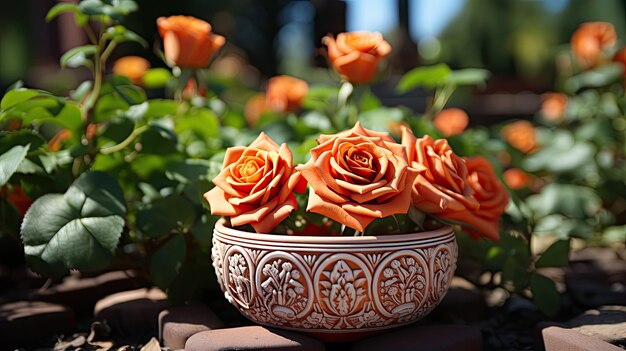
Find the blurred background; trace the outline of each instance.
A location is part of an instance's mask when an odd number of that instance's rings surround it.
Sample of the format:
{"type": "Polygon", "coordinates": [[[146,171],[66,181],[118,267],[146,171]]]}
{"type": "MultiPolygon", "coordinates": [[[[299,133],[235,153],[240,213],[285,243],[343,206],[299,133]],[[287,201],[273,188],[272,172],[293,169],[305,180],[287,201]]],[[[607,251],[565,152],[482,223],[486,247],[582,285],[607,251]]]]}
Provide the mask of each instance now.
{"type": "MultiPolygon", "coordinates": [[[[140,10],[129,17],[125,25],[145,38],[152,46],[151,50],[145,50],[139,46],[126,45],[116,52],[117,57],[132,54],[143,56],[150,61],[153,67],[166,66],[159,56],[160,44],[155,22],[158,17],[178,14],[191,15],[211,22],[215,32],[227,37],[227,45],[211,67],[217,76],[232,77],[252,88],[261,88],[267,78],[277,74],[289,74],[314,82],[336,79],[326,67],[326,62],[320,39],[328,33],[361,30],[382,32],[394,48],[384,72],[386,85],[374,85],[374,91],[385,105],[407,105],[419,112],[424,100],[413,96],[398,96],[393,89],[399,75],[416,66],[444,62],[455,68],[475,67],[488,69],[493,74],[487,85],[480,90],[458,95],[452,104],[465,108],[472,117],[472,124],[494,124],[505,118],[530,116],[536,112],[540,104],[539,93],[554,89],[555,69],[560,45],[568,43],[571,35],[581,22],[604,21],[614,23],[618,36],[626,30],[626,8],[624,2],[616,0],[437,0],[262,0],[207,1],[203,0],[170,1],[166,0],[137,0],[140,10]]],[[[72,16],[68,13],[50,23],[45,22],[45,13],[57,1],[51,0],[6,1],[0,14],[0,89],[4,90],[18,79],[24,80],[26,85],[49,90],[61,94],[76,87],[88,72],[81,70],[59,70],[59,57],[68,49],[86,42],[85,34],[74,26],[72,16]]]]}

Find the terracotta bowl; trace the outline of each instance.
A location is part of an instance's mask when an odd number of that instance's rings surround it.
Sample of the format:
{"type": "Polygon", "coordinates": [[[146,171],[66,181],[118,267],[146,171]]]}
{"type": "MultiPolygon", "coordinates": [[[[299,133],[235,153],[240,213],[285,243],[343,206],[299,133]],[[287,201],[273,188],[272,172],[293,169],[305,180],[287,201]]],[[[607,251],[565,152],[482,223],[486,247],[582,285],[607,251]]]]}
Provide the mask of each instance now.
{"type": "Polygon", "coordinates": [[[226,298],[250,320],[263,325],[308,333],[326,340],[347,339],[345,334],[362,335],[411,323],[428,314],[441,300],[447,292],[456,267],[457,247],[453,228],[447,227],[432,231],[400,235],[345,237],[313,236],[291,236],[251,233],[228,228],[222,218],[215,226],[212,253],[213,265],[220,285],[226,298]]]}

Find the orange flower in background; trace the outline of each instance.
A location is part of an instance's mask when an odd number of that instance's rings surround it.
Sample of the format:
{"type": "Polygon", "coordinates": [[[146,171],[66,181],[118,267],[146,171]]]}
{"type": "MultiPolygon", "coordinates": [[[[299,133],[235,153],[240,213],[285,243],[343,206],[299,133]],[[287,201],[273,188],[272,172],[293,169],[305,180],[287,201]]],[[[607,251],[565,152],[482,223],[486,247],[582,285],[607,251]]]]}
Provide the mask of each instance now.
{"type": "Polygon", "coordinates": [[[418,170],[418,174],[413,185],[412,196],[413,205],[423,212],[443,218],[453,218],[457,214],[478,209],[479,203],[472,197],[473,192],[467,180],[468,171],[464,160],[455,154],[445,139],[433,139],[427,135],[421,138],[417,139],[409,128],[403,128],[402,143],[406,148],[409,162],[412,167],[418,170]]]}
{"type": "Polygon", "coordinates": [[[205,84],[199,86],[195,79],[189,79],[186,84],[183,90],[182,95],[183,99],[189,100],[195,97],[206,97],[207,91],[205,84]]]}
{"type": "Polygon", "coordinates": [[[501,132],[503,139],[516,148],[524,153],[529,153],[536,149],[537,143],[535,129],[530,121],[521,120],[509,124],[503,127],[501,132]]]}
{"type": "Polygon", "coordinates": [[[117,75],[123,76],[127,78],[137,85],[142,85],[143,76],[150,67],[150,63],[145,59],[141,57],[137,56],[125,56],[115,61],[112,70],[117,75]]]}
{"type": "Polygon", "coordinates": [[[305,164],[297,167],[310,186],[307,210],[323,215],[361,232],[375,219],[397,214],[406,214],[411,204],[412,185],[417,173],[408,164],[404,147],[394,141],[388,133],[378,132],[365,129],[358,123],[350,130],[331,135],[321,135],[318,141],[319,145],[311,150],[311,159],[305,164]]]}
{"type": "Polygon", "coordinates": [[[542,96],[541,114],[546,120],[555,121],[559,121],[563,119],[566,110],[567,104],[567,95],[560,93],[544,93],[542,96]]]}
{"type": "Polygon", "coordinates": [[[503,174],[503,178],[506,184],[512,189],[516,190],[521,189],[527,186],[530,182],[530,178],[528,174],[521,170],[517,168],[512,168],[507,170],[503,174]]]}
{"type": "Polygon", "coordinates": [[[626,47],[625,47],[623,48],[622,48],[616,52],[613,58],[613,61],[619,63],[624,67],[624,71],[623,74],[626,79],[626,47]]]}
{"type": "Polygon", "coordinates": [[[60,150],[63,143],[65,141],[71,138],[72,134],[69,129],[64,129],[60,131],[50,140],[49,139],[48,146],[50,150],[51,151],[55,152],[60,150]]]}
{"type": "Polygon", "coordinates": [[[269,108],[276,112],[283,112],[296,111],[301,107],[302,101],[308,93],[308,85],[306,81],[286,75],[282,75],[271,78],[269,81],[266,93],[266,103],[269,108]]]}
{"type": "Polygon", "coordinates": [[[449,108],[441,111],[436,115],[433,121],[434,125],[444,136],[448,137],[462,133],[467,127],[469,123],[469,118],[466,112],[461,109],[455,108],[449,108]]]}
{"type": "Polygon", "coordinates": [[[490,239],[499,240],[499,221],[509,202],[509,194],[496,175],[490,162],[486,158],[479,156],[470,158],[466,159],[466,163],[468,172],[467,181],[474,192],[473,196],[479,203],[479,208],[456,214],[453,219],[460,221],[467,225],[464,229],[472,235],[478,238],[482,235],[490,239]]]}
{"type": "Polygon", "coordinates": [[[322,42],[327,46],[329,60],[336,71],[345,79],[354,84],[362,84],[370,82],[375,76],[380,60],[390,54],[392,49],[388,42],[385,41],[381,33],[358,32],[338,33],[336,40],[330,35],[323,38],[322,42]]]}
{"type": "Polygon", "coordinates": [[[163,41],[165,55],[168,63],[177,65],[182,68],[203,68],[207,66],[213,56],[225,43],[225,37],[212,33],[212,28],[209,23],[191,16],[171,16],[157,18],[157,23],[158,29],[163,41]]]}
{"type": "Polygon", "coordinates": [[[248,100],[244,108],[244,116],[249,126],[254,126],[258,121],[263,114],[264,113],[269,111],[269,108],[267,107],[265,94],[261,93],[255,95],[248,100]]]}
{"type": "Polygon", "coordinates": [[[32,201],[24,192],[21,186],[17,185],[14,185],[9,188],[9,185],[5,185],[4,187],[0,188],[0,197],[6,197],[7,202],[13,206],[17,211],[20,216],[23,217],[32,203],[32,201]],[[7,189],[11,189],[10,191],[7,189]]]}
{"type": "Polygon", "coordinates": [[[268,233],[298,207],[293,191],[304,192],[304,185],[301,181],[301,174],[294,169],[292,154],[286,144],[279,146],[265,134],[261,133],[258,138],[247,147],[241,146],[228,148],[225,155],[222,172],[212,180],[216,187],[204,194],[205,199],[209,202],[212,214],[230,217],[231,225],[238,226],[249,224],[259,233],[268,233]]]}
{"type": "Polygon", "coordinates": [[[615,44],[617,40],[617,35],[612,24],[605,22],[590,22],[581,24],[571,37],[571,44],[573,53],[584,68],[594,67],[603,60],[603,51],[612,48],[615,44]]]}

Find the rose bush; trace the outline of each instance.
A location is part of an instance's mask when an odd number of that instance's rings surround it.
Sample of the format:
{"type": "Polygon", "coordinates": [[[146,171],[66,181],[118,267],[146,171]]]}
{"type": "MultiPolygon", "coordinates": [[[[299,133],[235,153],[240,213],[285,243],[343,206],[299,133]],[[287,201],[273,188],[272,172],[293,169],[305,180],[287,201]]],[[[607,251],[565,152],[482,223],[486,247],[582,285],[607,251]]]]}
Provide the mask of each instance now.
{"type": "MultiPolygon", "coordinates": [[[[59,4],[50,11],[49,20],[67,10],[80,16],[91,43],[71,50],[60,59],[64,67],[88,67],[94,76],[63,98],[16,84],[0,101],[0,187],[0,235],[6,233],[23,244],[27,261],[35,271],[52,276],[64,275],[68,270],[98,271],[112,267],[135,268],[179,301],[202,293],[200,276],[207,274],[213,226],[219,215],[228,218],[232,226],[252,232],[300,235],[379,235],[417,232],[445,225],[455,225],[461,243],[468,233],[500,242],[473,241],[461,250],[469,252],[491,245],[489,269],[504,272],[501,285],[513,292],[527,288],[534,258],[524,254],[525,223],[509,212],[502,214],[508,195],[495,176],[500,170],[483,162],[474,163],[468,156],[497,154],[492,145],[509,146],[500,140],[488,140],[485,135],[498,135],[470,125],[470,116],[445,106],[457,86],[483,85],[489,73],[478,69],[453,70],[443,64],[415,68],[402,76],[397,88],[400,94],[419,87],[430,95],[426,110],[418,114],[405,107],[385,107],[366,84],[391,72],[378,69],[392,48],[379,33],[342,33],[324,38],[329,63],[338,74],[333,87],[303,73],[300,78],[281,76],[253,83],[266,91],[259,92],[238,76],[244,63],[216,55],[227,39],[213,33],[212,25],[197,18],[175,16],[156,19],[165,55],[163,66],[151,68],[125,60],[108,65],[118,46],[126,42],[147,43],[119,22],[137,6],[130,0],[99,7],[90,2],[59,4]],[[14,201],[16,188],[33,202],[22,221],[20,212],[30,203],[14,201]],[[520,266],[526,275],[512,277],[508,265],[520,266]],[[70,238],[73,246],[55,245],[59,237],[70,238]],[[509,249],[518,253],[511,264],[506,255],[509,249]],[[215,57],[220,67],[207,67],[215,57]]],[[[512,163],[520,157],[510,150],[512,163]]]]}

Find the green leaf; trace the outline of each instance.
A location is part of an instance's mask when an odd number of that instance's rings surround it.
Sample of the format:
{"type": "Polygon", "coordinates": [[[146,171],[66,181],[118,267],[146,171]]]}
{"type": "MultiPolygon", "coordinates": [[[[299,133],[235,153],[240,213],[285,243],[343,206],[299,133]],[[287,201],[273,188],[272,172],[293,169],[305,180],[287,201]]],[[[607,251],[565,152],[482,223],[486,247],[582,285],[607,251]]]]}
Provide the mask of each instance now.
{"type": "Polygon", "coordinates": [[[22,224],[21,232],[26,258],[33,268],[42,273],[52,275],[60,274],[69,269],[76,269],[84,271],[91,271],[105,268],[112,258],[124,226],[124,217],[126,209],[122,190],[114,177],[102,172],[88,172],[81,175],[64,194],[49,194],[39,198],[31,206],[26,215],[22,224]]]}
{"type": "Polygon", "coordinates": [[[82,100],[91,90],[93,85],[93,81],[84,81],[74,90],[70,91],[69,95],[73,100],[78,101],[82,100]]]}
{"type": "Polygon", "coordinates": [[[6,93],[0,102],[0,111],[6,111],[6,110],[32,98],[40,95],[40,92],[36,90],[19,88],[21,89],[10,90],[6,93]]]}
{"type": "Polygon", "coordinates": [[[147,154],[157,154],[162,155],[174,152],[176,151],[177,141],[178,139],[176,134],[166,125],[160,122],[163,120],[159,120],[151,123],[148,130],[142,133],[140,140],[142,147],[142,153],[147,154]]]}
{"type": "Polygon", "coordinates": [[[178,110],[181,104],[173,100],[161,99],[152,99],[148,102],[149,106],[148,110],[145,115],[145,119],[149,120],[157,118],[172,116],[176,115],[178,110]]]}
{"type": "Polygon", "coordinates": [[[62,13],[67,12],[73,12],[77,11],[77,6],[76,4],[68,3],[58,3],[49,10],[46,16],[46,21],[49,22],[55,18],[62,13]]]}
{"type": "Polygon", "coordinates": [[[167,178],[184,184],[190,183],[199,180],[203,180],[208,182],[209,170],[211,166],[211,161],[199,159],[187,159],[183,161],[175,161],[169,164],[168,165],[166,173],[167,178]]]}
{"type": "Polygon", "coordinates": [[[569,262],[568,258],[569,252],[569,240],[558,240],[551,245],[540,257],[535,264],[535,267],[539,268],[548,267],[563,267],[567,266],[569,262]]]}
{"type": "Polygon", "coordinates": [[[561,298],[556,288],[555,282],[545,276],[533,272],[530,279],[530,286],[533,297],[533,301],[542,312],[549,316],[555,316],[560,309],[561,298]]]}
{"type": "Polygon", "coordinates": [[[220,134],[220,125],[218,117],[211,111],[205,108],[194,108],[184,115],[177,117],[175,130],[179,133],[186,131],[190,131],[196,134],[199,138],[204,139],[217,138],[220,134]]]}
{"type": "Polygon", "coordinates": [[[78,10],[85,14],[92,16],[107,16],[117,20],[121,20],[128,14],[137,10],[138,8],[136,3],[131,0],[83,0],[78,5],[78,10]]]}
{"type": "Polygon", "coordinates": [[[464,85],[484,85],[486,81],[490,75],[490,71],[482,69],[469,68],[467,69],[455,70],[450,73],[448,80],[449,83],[459,86],[464,85]]]}
{"type": "Polygon", "coordinates": [[[128,29],[121,25],[115,25],[115,26],[107,28],[105,36],[109,38],[110,40],[120,42],[118,43],[130,41],[138,43],[144,47],[148,46],[147,42],[140,36],[134,32],[128,29]]]}
{"type": "Polygon", "coordinates": [[[397,108],[391,108],[383,107],[377,109],[366,111],[359,114],[358,119],[362,124],[364,128],[370,129],[378,131],[388,132],[389,130],[390,123],[403,121],[404,115],[403,111],[397,108]]]}
{"type": "Polygon", "coordinates": [[[61,14],[65,12],[72,12],[74,15],[75,21],[78,26],[82,27],[87,24],[88,20],[89,20],[88,16],[82,13],[78,10],[78,6],[76,4],[68,3],[59,3],[52,7],[48,12],[46,16],[46,22],[50,22],[61,14]]]}
{"type": "Polygon", "coordinates": [[[23,145],[30,144],[30,152],[37,149],[47,143],[47,142],[40,134],[35,131],[28,129],[22,129],[14,131],[8,132],[0,131],[0,140],[3,140],[0,144],[0,154],[7,151],[16,145],[23,145]]]}
{"type": "Polygon", "coordinates": [[[545,186],[541,191],[541,193],[532,195],[527,198],[526,202],[533,212],[537,219],[551,214],[560,213],[571,218],[584,218],[596,214],[600,209],[602,205],[602,201],[599,197],[594,189],[588,187],[566,184],[561,184],[553,183],[545,186]]]}
{"type": "Polygon", "coordinates": [[[399,93],[405,93],[415,88],[420,87],[431,89],[442,86],[446,84],[452,72],[448,65],[444,64],[436,64],[438,65],[418,67],[407,72],[401,79],[396,88],[399,93]]]}
{"type": "Polygon", "coordinates": [[[162,289],[167,289],[174,280],[180,269],[185,258],[186,246],[184,235],[180,234],[174,236],[158,249],[151,258],[150,267],[150,274],[153,281],[156,285],[162,289]]]}
{"type": "Polygon", "coordinates": [[[172,76],[171,72],[164,68],[154,68],[147,70],[142,78],[142,82],[145,87],[151,89],[161,88],[166,86],[169,80],[172,76]]]}
{"type": "Polygon", "coordinates": [[[143,233],[152,238],[158,238],[167,234],[174,229],[185,227],[189,227],[193,224],[196,215],[194,206],[180,195],[172,195],[157,200],[146,209],[142,210],[137,213],[137,226],[143,233]]]}
{"type": "Polygon", "coordinates": [[[583,72],[568,79],[564,84],[565,89],[567,92],[574,93],[582,88],[595,88],[607,86],[621,78],[624,70],[623,64],[618,63],[606,63],[594,68],[583,72]]]}
{"type": "Polygon", "coordinates": [[[18,145],[13,147],[8,151],[0,155],[0,187],[4,186],[15,172],[20,164],[25,158],[28,151],[30,147],[30,144],[24,146],[18,145]]]}
{"type": "Polygon", "coordinates": [[[90,57],[97,53],[97,45],[85,45],[83,46],[76,47],[69,50],[63,54],[60,60],[61,67],[68,67],[73,68],[90,65],[91,63],[90,57]]]}

